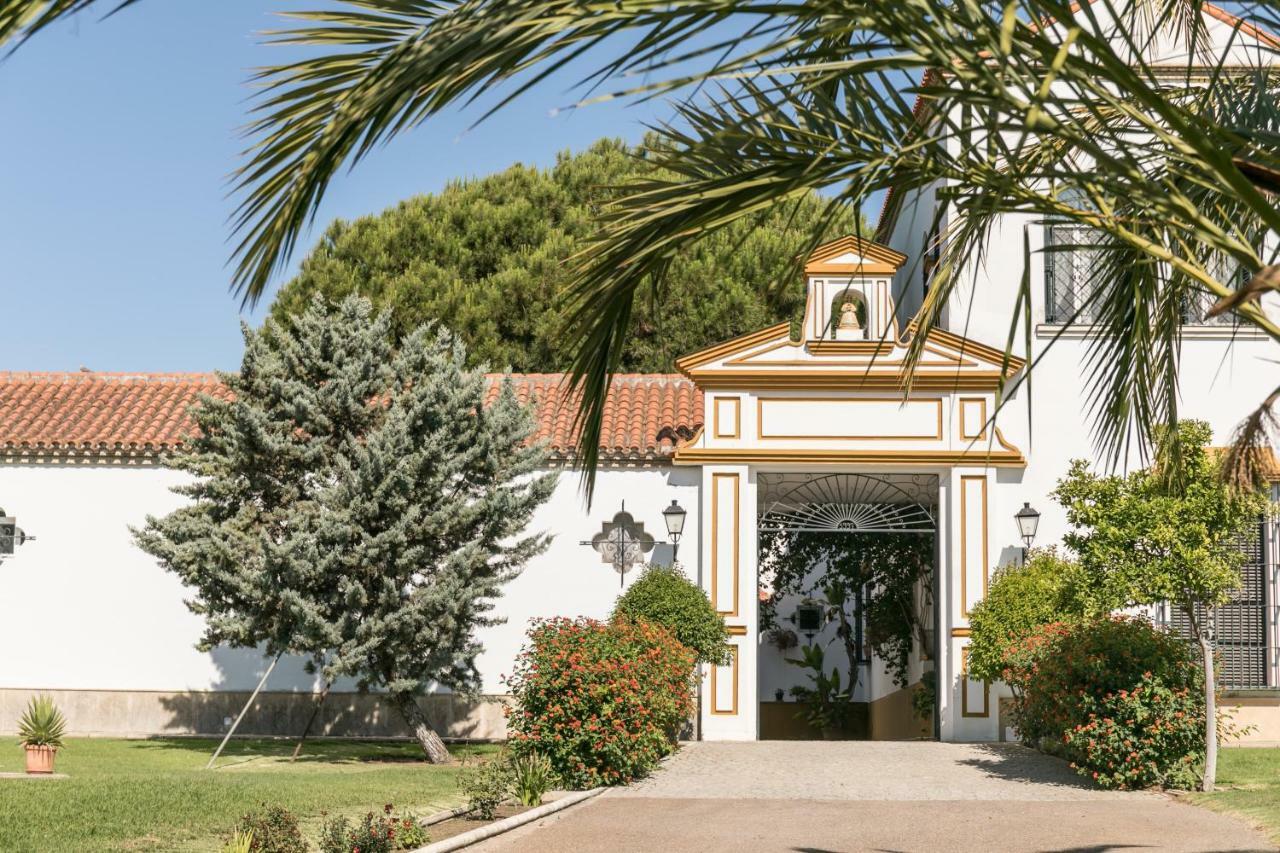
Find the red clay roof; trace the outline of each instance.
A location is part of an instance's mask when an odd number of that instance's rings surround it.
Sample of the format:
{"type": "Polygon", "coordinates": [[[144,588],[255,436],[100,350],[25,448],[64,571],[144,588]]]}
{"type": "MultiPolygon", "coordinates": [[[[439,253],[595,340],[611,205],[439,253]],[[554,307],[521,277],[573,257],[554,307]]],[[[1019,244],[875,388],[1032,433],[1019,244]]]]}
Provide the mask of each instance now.
{"type": "MultiPolygon", "coordinates": [[[[144,374],[78,372],[68,373],[34,373],[0,372],[0,450],[27,452],[154,452],[174,448],[193,427],[187,412],[202,393],[218,394],[222,388],[215,375],[206,373],[144,374]]],[[[606,408],[600,455],[605,459],[666,457],[681,439],[689,437],[702,423],[702,398],[691,382],[676,375],[616,375],[606,408]]],[[[564,393],[561,374],[518,374],[511,377],[521,402],[533,400],[538,420],[537,439],[547,441],[555,457],[572,455],[576,434],[572,427],[577,402],[564,393]]],[[[492,376],[490,398],[497,393],[497,376],[492,376]]]]}

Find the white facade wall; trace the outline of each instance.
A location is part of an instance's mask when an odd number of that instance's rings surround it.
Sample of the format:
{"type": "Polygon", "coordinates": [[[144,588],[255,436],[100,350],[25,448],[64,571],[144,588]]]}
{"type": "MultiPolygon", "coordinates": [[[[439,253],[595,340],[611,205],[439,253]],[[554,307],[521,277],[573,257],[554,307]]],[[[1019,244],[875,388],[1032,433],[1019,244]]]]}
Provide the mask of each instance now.
{"type": "MultiPolygon", "coordinates": [[[[114,465],[0,465],[0,505],[18,517],[20,525],[34,537],[0,565],[0,681],[0,690],[251,691],[264,671],[263,657],[252,650],[220,648],[207,653],[195,649],[203,622],[182,603],[190,591],[132,543],[129,527],[143,525],[147,514],[163,515],[184,500],[169,490],[186,476],[163,468],[114,465]]],[[[601,468],[591,509],[584,505],[576,472],[563,470],[554,496],[536,513],[531,529],[553,531],[555,540],[506,590],[495,612],[508,620],[479,634],[485,649],[479,660],[484,695],[506,693],[501,676],[509,672],[531,618],[557,616],[607,617],[620,590],[619,576],[580,540],[589,540],[622,504],[663,544],[667,538],[661,512],[675,498],[690,512],[680,554],[698,554],[698,471],[665,467],[601,468]]],[[[282,659],[266,687],[272,691],[311,691],[316,684],[298,659],[282,659]]],[[[659,544],[652,555],[655,562],[670,562],[671,545],[659,544]]],[[[354,682],[336,682],[334,691],[354,690],[354,682]]],[[[639,574],[638,568],[625,578],[628,584],[639,574]]]]}

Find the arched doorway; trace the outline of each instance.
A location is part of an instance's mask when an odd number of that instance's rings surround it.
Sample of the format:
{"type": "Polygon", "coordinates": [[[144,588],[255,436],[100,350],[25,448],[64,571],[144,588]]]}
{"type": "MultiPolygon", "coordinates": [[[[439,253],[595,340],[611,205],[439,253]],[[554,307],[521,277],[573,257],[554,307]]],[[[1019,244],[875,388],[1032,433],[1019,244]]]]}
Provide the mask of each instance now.
{"type": "Polygon", "coordinates": [[[758,656],[761,738],[793,738],[826,736],[893,738],[936,736],[937,703],[934,671],[937,658],[936,519],[939,478],[932,475],[838,471],[810,473],[760,473],[757,527],[759,539],[761,641],[758,656]]]}

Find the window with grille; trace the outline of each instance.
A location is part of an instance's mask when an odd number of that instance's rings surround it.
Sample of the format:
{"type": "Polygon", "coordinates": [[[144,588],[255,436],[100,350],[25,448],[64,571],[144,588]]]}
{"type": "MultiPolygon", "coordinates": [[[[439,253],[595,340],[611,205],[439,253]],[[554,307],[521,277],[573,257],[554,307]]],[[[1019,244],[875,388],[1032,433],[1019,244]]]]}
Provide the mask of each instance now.
{"type": "MultiPolygon", "coordinates": [[[[1241,585],[1232,595],[1231,600],[1214,611],[1215,644],[1219,660],[1218,680],[1222,687],[1231,689],[1268,688],[1268,652],[1267,643],[1268,579],[1264,543],[1264,521],[1260,520],[1256,528],[1236,544],[1245,553],[1245,561],[1241,568],[1241,585]]],[[[1182,609],[1170,605],[1170,627],[1189,639],[1192,635],[1189,621],[1182,609]]],[[[1200,611],[1196,614],[1203,624],[1204,613],[1200,611]]]]}
{"type": "MultiPolygon", "coordinates": [[[[1099,304],[1091,298],[1099,285],[1095,268],[1102,256],[1102,236],[1098,231],[1070,220],[1050,218],[1044,225],[1045,322],[1052,324],[1093,324],[1099,317],[1099,304]]],[[[1237,320],[1231,312],[1211,318],[1207,313],[1217,299],[1213,294],[1197,291],[1186,295],[1183,301],[1183,323],[1190,325],[1232,326],[1237,320]]],[[[1219,280],[1237,287],[1245,271],[1233,261],[1223,258],[1214,274],[1219,280]]],[[[1059,195],[1064,202],[1078,209],[1090,209],[1091,205],[1082,192],[1074,188],[1066,188],[1059,195]]]]}

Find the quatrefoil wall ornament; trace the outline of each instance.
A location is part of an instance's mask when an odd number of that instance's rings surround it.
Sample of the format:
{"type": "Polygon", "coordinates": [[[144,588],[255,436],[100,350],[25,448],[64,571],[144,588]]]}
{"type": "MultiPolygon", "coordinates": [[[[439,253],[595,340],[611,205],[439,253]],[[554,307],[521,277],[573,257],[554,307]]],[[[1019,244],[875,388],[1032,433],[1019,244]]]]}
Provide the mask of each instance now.
{"type": "Polygon", "coordinates": [[[620,585],[624,581],[626,573],[637,564],[645,562],[645,555],[653,550],[655,542],[653,536],[645,532],[644,523],[635,521],[634,517],[626,511],[624,502],[621,509],[612,519],[603,523],[601,532],[593,536],[591,540],[579,543],[590,546],[600,555],[602,563],[611,565],[620,577],[620,585]]]}

